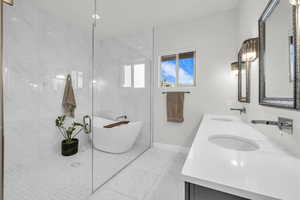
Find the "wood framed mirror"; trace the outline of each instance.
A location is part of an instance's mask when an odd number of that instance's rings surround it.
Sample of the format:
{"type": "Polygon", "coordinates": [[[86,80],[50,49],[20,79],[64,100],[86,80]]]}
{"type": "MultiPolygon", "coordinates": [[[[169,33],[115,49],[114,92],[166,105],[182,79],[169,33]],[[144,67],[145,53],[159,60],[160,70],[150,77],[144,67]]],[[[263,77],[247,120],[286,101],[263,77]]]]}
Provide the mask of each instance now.
{"type": "Polygon", "coordinates": [[[259,100],[260,105],[291,109],[297,109],[296,101],[298,95],[297,94],[297,88],[299,88],[298,78],[296,73],[298,62],[297,53],[296,17],[296,6],[290,4],[289,1],[283,0],[270,0],[267,6],[259,20],[259,100]]]}

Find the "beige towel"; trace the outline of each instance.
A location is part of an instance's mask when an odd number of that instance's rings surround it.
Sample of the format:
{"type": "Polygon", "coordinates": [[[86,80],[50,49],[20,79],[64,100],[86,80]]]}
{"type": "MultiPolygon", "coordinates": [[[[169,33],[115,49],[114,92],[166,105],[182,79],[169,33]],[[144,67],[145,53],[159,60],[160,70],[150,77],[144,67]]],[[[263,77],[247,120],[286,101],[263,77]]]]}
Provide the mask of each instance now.
{"type": "Polygon", "coordinates": [[[69,116],[74,117],[74,113],[76,106],[76,102],[74,93],[72,85],[72,81],[70,73],[67,77],[65,88],[63,99],[63,100],[62,104],[64,109],[65,114],[69,116]]]}
{"type": "Polygon", "coordinates": [[[184,114],[184,93],[182,92],[168,92],[167,95],[167,121],[170,122],[176,122],[180,123],[184,121],[183,112],[184,114]]]}

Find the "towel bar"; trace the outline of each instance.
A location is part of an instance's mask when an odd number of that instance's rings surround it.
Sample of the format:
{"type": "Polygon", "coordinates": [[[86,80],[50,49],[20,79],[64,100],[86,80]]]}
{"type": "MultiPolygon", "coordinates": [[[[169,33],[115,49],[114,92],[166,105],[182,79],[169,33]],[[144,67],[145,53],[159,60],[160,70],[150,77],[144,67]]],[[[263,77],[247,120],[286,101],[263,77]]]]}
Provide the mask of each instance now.
{"type": "MultiPolygon", "coordinates": [[[[185,92],[183,92],[181,93],[191,94],[191,92],[187,91],[185,92]]],[[[170,92],[168,92],[162,92],[162,94],[166,94],[170,92]]],[[[180,92],[182,91],[169,91],[172,92],[180,92]]]]}

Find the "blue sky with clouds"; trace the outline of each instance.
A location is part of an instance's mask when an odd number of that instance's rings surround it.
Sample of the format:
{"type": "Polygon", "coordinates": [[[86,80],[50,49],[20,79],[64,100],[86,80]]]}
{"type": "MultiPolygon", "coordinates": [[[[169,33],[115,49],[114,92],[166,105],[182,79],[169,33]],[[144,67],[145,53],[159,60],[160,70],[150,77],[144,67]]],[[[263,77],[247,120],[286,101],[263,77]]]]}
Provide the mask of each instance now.
{"type": "MultiPolygon", "coordinates": [[[[179,62],[179,84],[189,85],[193,85],[194,83],[194,58],[187,58],[183,59],[180,59],[179,62]]],[[[169,83],[174,84],[176,83],[176,60],[167,60],[169,61],[164,61],[162,62],[161,71],[161,80],[164,80],[169,83]]]]}

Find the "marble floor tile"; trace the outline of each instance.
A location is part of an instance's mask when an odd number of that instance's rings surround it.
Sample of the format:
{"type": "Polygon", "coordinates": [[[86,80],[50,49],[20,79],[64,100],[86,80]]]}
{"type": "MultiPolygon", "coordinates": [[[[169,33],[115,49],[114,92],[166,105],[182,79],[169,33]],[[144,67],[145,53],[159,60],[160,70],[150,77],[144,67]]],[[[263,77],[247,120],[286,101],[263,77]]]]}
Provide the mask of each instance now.
{"type": "Polygon", "coordinates": [[[160,179],[151,190],[151,193],[145,197],[145,200],[167,200],[165,199],[172,200],[184,200],[184,182],[172,175],[166,174],[168,175],[161,176],[160,179]]]}
{"type": "Polygon", "coordinates": [[[133,199],[128,197],[120,194],[116,192],[109,190],[105,189],[101,189],[103,190],[100,190],[93,194],[91,198],[88,200],[135,200],[133,199]]]}
{"type": "Polygon", "coordinates": [[[145,151],[145,147],[142,145],[135,145],[129,152],[122,154],[111,154],[102,152],[98,150],[94,149],[93,153],[93,175],[94,189],[97,188],[103,184],[109,179],[113,176],[130,162],[135,159],[138,155],[145,151]]]}
{"type": "Polygon", "coordinates": [[[122,200],[128,198],[131,200],[184,200],[184,183],[181,177],[181,170],[186,158],[186,154],[167,151],[157,148],[152,148],[146,152],[114,178],[100,189],[99,189],[98,193],[94,194],[91,200],[98,200],[97,198],[101,197],[105,200],[115,200],[115,198],[122,200]]]}
{"type": "Polygon", "coordinates": [[[177,154],[176,153],[158,149],[159,148],[152,148],[145,153],[131,165],[133,166],[131,167],[147,170],[159,175],[164,174],[170,167],[172,165],[175,158],[177,154]]]}
{"type": "Polygon", "coordinates": [[[135,168],[129,166],[127,169],[122,172],[115,178],[110,181],[106,186],[108,188],[112,190],[139,200],[142,200],[149,192],[149,188],[152,188],[153,186],[159,178],[159,176],[149,171],[141,169],[135,168]]]}

